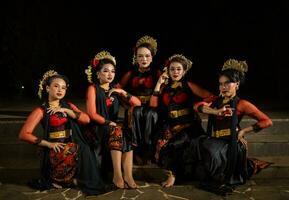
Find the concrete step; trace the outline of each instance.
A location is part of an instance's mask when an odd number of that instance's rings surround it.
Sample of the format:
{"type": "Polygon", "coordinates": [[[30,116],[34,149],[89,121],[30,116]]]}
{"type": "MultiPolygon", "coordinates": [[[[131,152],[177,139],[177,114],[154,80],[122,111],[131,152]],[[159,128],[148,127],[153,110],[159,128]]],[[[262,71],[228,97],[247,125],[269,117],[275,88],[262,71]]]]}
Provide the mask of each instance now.
{"type": "MultiPolygon", "coordinates": [[[[248,155],[251,156],[289,156],[289,135],[274,135],[262,133],[249,133],[246,137],[248,144],[248,155]]],[[[0,142],[0,158],[4,158],[8,155],[13,158],[29,158],[33,159],[37,157],[39,148],[36,146],[25,143],[27,142],[20,141],[16,138],[8,138],[4,139],[2,138],[0,142]]]]}
{"type": "Polygon", "coordinates": [[[246,135],[246,138],[248,142],[248,152],[249,156],[275,156],[288,155],[289,157],[289,135],[283,135],[285,134],[279,135],[275,135],[263,133],[259,132],[261,133],[250,133],[246,135]]]}
{"type": "MultiPolygon", "coordinates": [[[[253,157],[256,158],[273,163],[268,167],[267,168],[262,170],[257,174],[252,177],[253,181],[255,179],[288,179],[289,177],[289,156],[267,156],[263,157],[253,157]]],[[[157,165],[153,164],[149,165],[143,166],[134,166],[134,175],[136,179],[148,181],[157,181],[164,180],[166,176],[166,171],[162,169],[160,169],[157,165]]]]}
{"type": "MultiPolygon", "coordinates": [[[[14,159],[8,158],[4,160],[2,158],[0,161],[0,182],[5,183],[18,183],[22,184],[26,183],[33,178],[38,178],[40,173],[39,164],[39,160],[35,159],[29,159],[25,158],[19,159],[14,159]]],[[[282,179],[289,179],[289,156],[273,156],[269,157],[255,157],[257,158],[266,161],[274,163],[268,167],[252,177],[252,180],[256,180],[265,179],[269,180],[282,179]]],[[[149,164],[151,165],[140,166],[134,165],[133,170],[134,176],[136,180],[142,180],[142,181],[159,183],[167,178],[166,171],[160,168],[155,164],[149,164]]]]}

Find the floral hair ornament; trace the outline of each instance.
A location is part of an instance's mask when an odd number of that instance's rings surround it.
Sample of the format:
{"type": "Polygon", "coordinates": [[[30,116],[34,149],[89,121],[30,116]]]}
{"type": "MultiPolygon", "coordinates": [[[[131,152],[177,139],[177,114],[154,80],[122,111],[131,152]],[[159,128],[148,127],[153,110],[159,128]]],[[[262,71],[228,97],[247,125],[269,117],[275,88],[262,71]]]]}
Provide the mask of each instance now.
{"type": "Polygon", "coordinates": [[[57,72],[53,70],[48,70],[50,71],[45,72],[42,78],[39,83],[38,95],[41,100],[42,96],[43,87],[46,82],[48,78],[59,74],[57,72]]]}
{"type": "Polygon", "coordinates": [[[85,71],[85,72],[87,75],[87,79],[89,83],[93,83],[92,78],[92,69],[96,69],[99,64],[101,60],[106,59],[107,59],[113,62],[114,65],[116,65],[116,61],[115,57],[114,57],[107,51],[102,51],[98,53],[91,62],[91,66],[90,64],[85,71]]]}
{"type": "Polygon", "coordinates": [[[242,73],[243,76],[248,70],[248,66],[246,62],[247,61],[239,61],[235,59],[227,59],[229,60],[225,61],[224,66],[223,64],[222,71],[223,71],[227,69],[234,69],[242,73]]]}
{"type": "Polygon", "coordinates": [[[166,64],[165,62],[167,69],[171,63],[172,62],[177,61],[175,62],[179,62],[179,60],[185,61],[183,62],[185,63],[187,67],[185,71],[186,74],[187,72],[192,66],[193,62],[181,54],[175,54],[170,57],[169,58],[166,62],[166,64]]]}
{"type": "Polygon", "coordinates": [[[136,63],[136,51],[141,45],[145,44],[149,44],[152,48],[152,52],[151,52],[153,56],[156,55],[157,51],[157,42],[153,37],[149,36],[146,35],[146,36],[141,37],[136,43],[136,44],[133,50],[134,50],[133,62],[132,62],[134,66],[136,63]]]}

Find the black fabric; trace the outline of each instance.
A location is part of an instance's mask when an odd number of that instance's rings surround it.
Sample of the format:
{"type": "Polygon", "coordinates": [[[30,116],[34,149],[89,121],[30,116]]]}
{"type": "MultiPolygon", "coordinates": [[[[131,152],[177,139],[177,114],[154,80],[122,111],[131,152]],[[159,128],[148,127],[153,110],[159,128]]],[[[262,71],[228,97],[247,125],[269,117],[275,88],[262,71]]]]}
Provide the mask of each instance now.
{"type": "Polygon", "coordinates": [[[145,105],[141,105],[143,106],[138,106],[134,108],[133,113],[133,120],[132,131],[135,136],[136,140],[135,142],[137,146],[135,149],[134,153],[139,156],[145,159],[152,159],[154,150],[155,149],[156,133],[155,135],[158,118],[158,114],[156,109],[149,107],[145,105]]]}
{"type": "Polygon", "coordinates": [[[231,100],[224,104],[223,102],[223,98],[221,97],[210,106],[216,108],[220,108],[227,104],[233,109],[233,113],[232,117],[226,117],[222,119],[217,119],[217,116],[211,114],[209,117],[207,132],[207,138],[202,140],[199,145],[202,158],[198,165],[203,166],[198,168],[198,172],[195,174],[198,174],[201,181],[201,185],[206,186],[206,188],[210,188],[214,191],[215,189],[220,190],[222,185],[232,186],[246,183],[246,181],[250,176],[248,170],[247,151],[245,147],[242,143],[238,142],[238,134],[237,129],[239,126],[239,122],[237,114],[237,105],[240,99],[236,96],[231,100]],[[219,138],[211,137],[213,132],[213,131],[225,129],[229,127],[231,135],[219,138]],[[226,123],[217,123],[216,120],[222,120],[226,123]],[[229,124],[225,121],[228,121],[232,124],[229,124]]]}
{"type": "MultiPolygon", "coordinates": [[[[70,126],[72,130],[72,141],[79,145],[78,157],[77,168],[77,177],[78,185],[83,192],[88,195],[96,195],[105,192],[105,186],[101,178],[100,169],[100,165],[99,160],[94,150],[88,144],[81,133],[81,132],[77,123],[75,119],[68,118],[70,126]]],[[[42,189],[48,189],[51,187],[51,183],[50,176],[51,168],[49,160],[49,149],[44,147],[42,152],[41,167],[41,171],[42,177],[39,182],[43,185],[42,189]]],[[[49,115],[47,112],[48,104],[44,103],[42,106],[44,110],[44,117],[42,123],[44,130],[44,139],[48,140],[49,120],[49,115]]],[[[62,107],[71,109],[69,105],[66,102],[62,101],[60,103],[62,107]]]]}

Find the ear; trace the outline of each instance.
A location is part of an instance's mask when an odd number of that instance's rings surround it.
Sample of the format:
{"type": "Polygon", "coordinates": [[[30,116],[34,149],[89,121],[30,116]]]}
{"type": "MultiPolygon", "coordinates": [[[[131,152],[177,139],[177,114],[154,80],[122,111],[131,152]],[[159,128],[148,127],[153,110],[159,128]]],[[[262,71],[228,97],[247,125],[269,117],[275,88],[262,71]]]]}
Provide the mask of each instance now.
{"type": "Polygon", "coordinates": [[[240,83],[241,82],[237,82],[236,84],[236,88],[238,91],[240,83]]]}
{"type": "Polygon", "coordinates": [[[98,80],[99,78],[99,71],[96,72],[97,78],[98,80]]]}
{"type": "Polygon", "coordinates": [[[49,86],[46,86],[46,91],[49,92],[49,86]]]}

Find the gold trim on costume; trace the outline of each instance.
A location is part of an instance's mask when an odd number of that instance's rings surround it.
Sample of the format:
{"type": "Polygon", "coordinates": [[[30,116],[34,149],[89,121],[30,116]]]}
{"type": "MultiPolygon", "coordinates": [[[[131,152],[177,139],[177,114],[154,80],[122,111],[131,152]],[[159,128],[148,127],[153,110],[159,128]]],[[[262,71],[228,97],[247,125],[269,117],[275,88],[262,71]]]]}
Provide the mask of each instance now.
{"type": "Polygon", "coordinates": [[[221,129],[223,130],[218,130],[214,132],[213,133],[213,137],[220,138],[218,137],[230,136],[231,134],[231,130],[229,129],[221,129]]]}
{"type": "Polygon", "coordinates": [[[138,100],[140,100],[142,104],[145,104],[150,101],[150,97],[152,96],[138,96],[136,97],[140,99],[138,100]]]}
{"type": "Polygon", "coordinates": [[[71,129],[67,129],[67,130],[52,132],[49,133],[49,137],[50,139],[54,139],[67,138],[71,136],[71,129]]]}
{"type": "Polygon", "coordinates": [[[184,115],[188,115],[190,112],[190,110],[188,109],[182,109],[180,110],[174,110],[169,112],[169,116],[172,118],[177,118],[184,115]]]}

